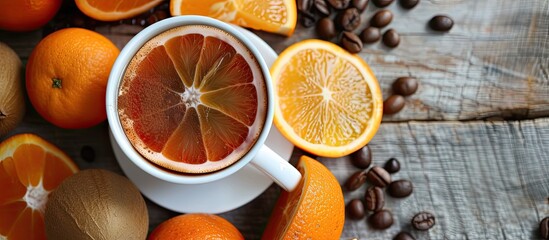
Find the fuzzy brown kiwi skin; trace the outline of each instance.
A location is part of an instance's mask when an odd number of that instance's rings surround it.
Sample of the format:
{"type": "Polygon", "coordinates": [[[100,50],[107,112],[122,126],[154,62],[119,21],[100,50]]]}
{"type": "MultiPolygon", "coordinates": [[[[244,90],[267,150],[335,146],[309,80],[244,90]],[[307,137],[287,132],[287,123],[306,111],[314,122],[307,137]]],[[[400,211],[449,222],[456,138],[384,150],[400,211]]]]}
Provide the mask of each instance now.
{"type": "Polygon", "coordinates": [[[25,111],[25,104],[22,77],[22,63],[17,54],[8,46],[0,41],[0,137],[4,136],[11,131],[16,128],[23,119],[25,111]]]}

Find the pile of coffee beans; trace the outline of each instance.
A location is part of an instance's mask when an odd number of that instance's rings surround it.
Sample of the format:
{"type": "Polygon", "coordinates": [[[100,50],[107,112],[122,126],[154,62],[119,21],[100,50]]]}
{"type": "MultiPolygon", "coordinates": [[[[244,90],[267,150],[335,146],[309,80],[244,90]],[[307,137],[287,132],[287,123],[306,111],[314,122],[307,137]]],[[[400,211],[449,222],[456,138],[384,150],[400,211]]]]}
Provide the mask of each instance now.
{"type": "MultiPolygon", "coordinates": [[[[394,198],[404,198],[410,196],[413,192],[413,185],[411,181],[403,179],[397,180],[393,180],[391,174],[397,173],[401,167],[400,162],[395,158],[391,158],[387,160],[383,167],[372,165],[372,153],[370,147],[367,145],[357,151],[349,155],[352,165],[360,169],[349,177],[343,185],[344,190],[349,191],[355,191],[367,183],[370,185],[365,192],[363,200],[358,198],[351,199],[346,206],[347,216],[353,220],[361,220],[371,213],[366,220],[372,228],[381,230],[389,228],[394,223],[394,217],[391,211],[385,208],[385,192],[390,196],[394,198]]],[[[411,226],[417,230],[424,231],[432,228],[435,224],[435,219],[434,215],[428,212],[419,212],[411,221],[411,226]]],[[[415,239],[407,232],[401,232],[393,238],[396,239],[415,239]]]]}
{"type": "Polygon", "coordinates": [[[405,104],[405,97],[409,96],[413,94],[417,91],[419,84],[417,79],[413,77],[399,77],[393,82],[392,87],[393,94],[387,98],[384,102],[383,107],[383,113],[389,115],[394,114],[400,112],[404,108],[405,104]]]}
{"type": "MultiPolygon", "coordinates": [[[[363,12],[368,7],[369,0],[297,0],[298,15],[300,24],[307,28],[312,27],[316,25],[316,32],[319,38],[330,41],[334,39],[344,48],[351,53],[357,53],[361,51],[364,44],[372,44],[382,39],[383,44],[390,48],[396,48],[400,43],[400,36],[395,29],[389,29],[382,33],[382,29],[390,24],[394,18],[394,14],[390,10],[382,9],[387,7],[392,4],[395,0],[371,0],[376,7],[381,9],[374,13],[369,20],[367,26],[361,30],[357,29],[363,20],[363,12]]],[[[449,31],[453,25],[453,20],[449,17],[445,15],[435,15],[427,24],[435,31],[445,32],[449,31]]],[[[399,0],[400,6],[405,9],[409,10],[415,7],[419,4],[420,0],[399,0]]]]}

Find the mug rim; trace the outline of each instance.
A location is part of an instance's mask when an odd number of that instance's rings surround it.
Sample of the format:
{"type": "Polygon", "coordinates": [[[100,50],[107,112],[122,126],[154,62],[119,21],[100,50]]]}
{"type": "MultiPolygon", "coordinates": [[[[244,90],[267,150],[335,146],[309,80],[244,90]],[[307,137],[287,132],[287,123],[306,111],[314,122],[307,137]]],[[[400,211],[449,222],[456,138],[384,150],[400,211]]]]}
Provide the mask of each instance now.
{"type": "Polygon", "coordinates": [[[106,96],[106,111],[109,126],[115,140],[119,144],[122,151],[130,160],[134,164],[147,173],[155,177],[169,182],[183,184],[197,184],[210,182],[227,177],[236,172],[249,163],[255,157],[259,150],[265,143],[269,132],[272,126],[274,111],[274,102],[272,82],[268,66],[256,46],[246,37],[239,31],[229,24],[213,18],[203,16],[191,15],[184,16],[175,16],[155,23],[144,29],[134,36],[123,48],[112,67],[107,85],[106,96]],[[135,149],[127,137],[122,127],[118,110],[118,92],[125,72],[130,61],[144,44],[161,33],[173,28],[188,25],[205,25],[217,28],[227,32],[237,39],[252,53],[259,65],[260,70],[263,75],[266,90],[267,104],[266,115],[263,127],[254,145],[238,160],[232,164],[226,167],[216,171],[194,175],[186,173],[174,172],[157,165],[144,157],[135,149]]]}

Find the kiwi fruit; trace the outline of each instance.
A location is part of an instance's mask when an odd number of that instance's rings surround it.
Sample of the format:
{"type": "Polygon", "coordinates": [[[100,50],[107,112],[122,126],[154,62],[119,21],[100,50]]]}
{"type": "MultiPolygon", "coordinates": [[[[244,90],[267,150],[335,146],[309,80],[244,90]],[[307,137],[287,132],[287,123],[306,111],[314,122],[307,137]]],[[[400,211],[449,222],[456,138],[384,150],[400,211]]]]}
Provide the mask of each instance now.
{"type": "Polygon", "coordinates": [[[16,53],[7,45],[1,42],[0,43],[0,120],[0,137],[4,136],[9,132],[17,127],[22,120],[25,112],[25,105],[22,78],[22,62],[16,53]]]}

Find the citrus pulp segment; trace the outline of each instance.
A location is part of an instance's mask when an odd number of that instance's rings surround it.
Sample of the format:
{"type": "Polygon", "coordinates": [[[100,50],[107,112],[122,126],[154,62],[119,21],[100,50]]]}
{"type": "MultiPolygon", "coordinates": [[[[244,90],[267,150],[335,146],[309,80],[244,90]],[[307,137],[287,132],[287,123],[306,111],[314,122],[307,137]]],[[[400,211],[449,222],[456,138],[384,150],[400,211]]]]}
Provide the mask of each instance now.
{"type": "Polygon", "coordinates": [[[78,8],[85,14],[97,20],[106,21],[114,21],[132,17],[140,14],[152,8],[162,2],[162,0],[128,0],[108,1],[86,0],[75,0],[78,8]]]}
{"type": "Polygon", "coordinates": [[[295,0],[268,0],[260,1],[238,0],[203,0],[199,1],[191,0],[170,0],[170,11],[173,16],[182,15],[200,15],[215,18],[227,22],[250,28],[281,34],[291,36],[296,26],[297,18],[297,10],[295,0]]]}
{"type": "Polygon", "coordinates": [[[274,122],[284,136],[297,146],[316,155],[330,157],[340,157],[355,151],[369,142],[376,132],[380,124],[382,113],[382,99],[380,87],[375,77],[367,64],[359,57],[348,53],[335,44],[319,40],[305,40],[291,46],[282,52],[271,68],[271,74],[275,88],[275,115],[274,122]]]}
{"type": "Polygon", "coordinates": [[[33,134],[20,134],[10,137],[0,144],[0,190],[0,217],[0,238],[7,237],[7,239],[45,239],[43,216],[49,193],[55,189],[64,179],[78,171],[77,167],[68,156],[52,144],[33,134]]]}
{"type": "Polygon", "coordinates": [[[201,25],[191,25],[171,29],[149,40],[137,53],[128,66],[119,91],[118,104],[119,114],[124,131],[137,151],[152,162],[171,170],[188,173],[201,173],[215,171],[230,165],[240,159],[253,146],[261,131],[266,117],[267,96],[266,87],[259,64],[250,51],[238,39],[219,29],[201,25]]]}

